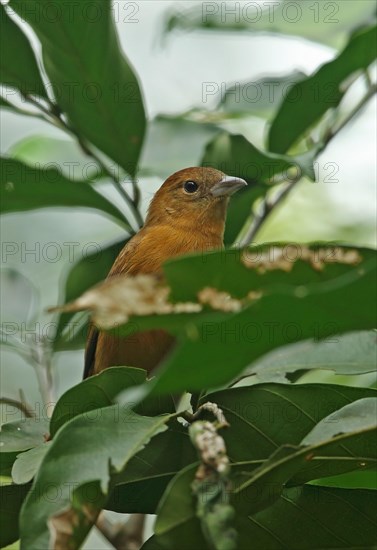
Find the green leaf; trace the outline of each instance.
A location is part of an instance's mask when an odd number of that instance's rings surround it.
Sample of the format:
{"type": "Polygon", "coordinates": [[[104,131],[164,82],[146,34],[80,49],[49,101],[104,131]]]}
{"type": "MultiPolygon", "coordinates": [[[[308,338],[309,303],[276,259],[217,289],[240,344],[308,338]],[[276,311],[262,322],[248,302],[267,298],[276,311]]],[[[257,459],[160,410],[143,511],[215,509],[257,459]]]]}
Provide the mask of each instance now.
{"type": "MultiPolygon", "coordinates": [[[[92,376],[66,391],[58,401],[55,407],[51,418],[50,429],[51,436],[55,436],[56,432],[66,423],[80,414],[87,413],[94,411],[93,415],[88,414],[88,418],[96,417],[96,410],[114,404],[114,399],[120,392],[132,387],[140,385],[146,381],[146,371],[142,369],[127,367],[111,367],[96,375],[92,376]]],[[[141,405],[144,414],[148,414],[147,402],[141,405]]],[[[162,412],[172,412],[171,404],[166,403],[166,408],[162,412]]],[[[128,403],[131,408],[132,403],[128,403]]]]}
{"type": "Polygon", "coordinates": [[[0,433],[0,453],[17,452],[26,450],[35,447],[44,442],[44,437],[48,432],[48,421],[41,419],[27,419],[7,423],[2,425],[0,433]]]}
{"type": "Polygon", "coordinates": [[[257,199],[265,195],[272,184],[278,182],[277,175],[284,174],[289,178],[295,176],[298,171],[306,175],[311,179],[315,179],[313,168],[314,151],[312,158],[302,156],[292,157],[277,155],[259,150],[242,135],[234,135],[227,132],[222,132],[214,137],[207,145],[200,165],[214,167],[228,174],[243,178],[248,182],[249,186],[232,197],[228,209],[224,239],[225,245],[233,244],[241,230],[246,220],[251,214],[252,206],[257,199]],[[293,171],[291,175],[289,170],[293,171]]]}
{"type": "MultiPolygon", "coordinates": [[[[195,499],[191,487],[198,464],[187,467],[177,474],[169,484],[161,500],[155,527],[156,540],[165,548],[177,548],[178,546],[184,550],[192,548],[207,548],[196,513],[195,499]]],[[[247,517],[247,510],[252,508],[253,503],[265,507],[270,505],[279,497],[285,478],[288,479],[291,473],[305,460],[303,451],[299,452],[294,448],[283,448],[264,463],[260,470],[255,471],[255,477],[262,475],[264,479],[256,486],[255,478],[253,489],[247,493],[246,487],[241,487],[232,492],[230,496],[232,504],[237,508],[237,517],[247,517]],[[256,489],[256,493],[251,492],[256,489]]],[[[213,490],[209,484],[207,499],[211,498],[213,490]]],[[[246,465],[237,465],[244,470],[246,465]]]]}
{"type": "Polygon", "coordinates": [[[267,188],[266,186],[258,185],[249,185],[248,187],[239,191],[234,195],[232,196],[228,206],[224,236],[224,246],[230,246],[236,244],[236,240],[247,219],[248,219],[251,214],[253,205],[258,198],[265,195],[267,188]]]}
{"type": "MultiPolygon", "coordinates": [[[[231,465],[233,485],[231,495],[231,502],[237,511],[237,520],[240,539],[238,548],[247,548],[243,532],[245,528],[246,518],[252,514],[253,519],[258,517],[263,509],[265,513],[276,506],[276,501],[280,501],[288,491],[294,494],[292,490],[283,489],[285,485],[294,472],[303,468],[313,453],[322,451],[326,454],[333,444],[325,440],[312,447],[301,448],[287,446],[281,447],[272,454],[260,467],[255,469],[255,463],[240,462],[231,465]]],[[[156,542],[165,548],[173,548],[177,546],[179,540],[184,540],[183,548],[197,547],[206,548],[201,535],[198,521],[195,511],[195,502],[191,490],[191,486],[197,465],[191,465],[177,474],[169,484],[161,501],[158,511],[158,516],[155,527],[156,542]]],[[[358,434],[346,434],[338,437],[338,443],[342,444],[358,434]]],[[[207,498],[211,498],[210,485],[207,498]]],[[[270,546],[255,546],[262,549],[270,546]]],[[[296,493],[301,492],[301,488],[297,488],[296,493]]]]}
{"type": "Polygon", "coordinates": [[[17,484],[26,484],[32,480],[38,471],[41,463],[48,450],[50,442],[47,442],[43,444],[17,455],[17,457],[13,465],[11,474],[13,481],[17,484]]]}
{"type": "Polygon", "coordinates": [[[289,169],[294,169],[294,178],[298,171],[308,176],[314,180],[313,164],[309,162],[306,157],[302,163],[300,157],[291,157],[260,151],[242,135],[233,135],[226,132],[222,132],[211,141],[207,146],[201,164],[205,166],[211,166],[219,169],[229,174],[244,178],[250,185],[255,184],[262,185],[268,183],[274,183],[274,177],[278,174],[287,174],[289,169]]]}
{"type": "Polygon", "coordinates": [[[0,437],[0,471],[1,475],[10,475],[13,464],[16,458],[19,453],[38,446],[44,443],[46,434],[49,432],[49,423],[43,419],[28,418],[18,421],[6,423],[1,426],[0,437]]]}
{"type": "Polygon", "coordinates": [[[117,479],[117,483],[106,504],[106,508],[120,513],[156,513],[157,506],[170,480],[185,466],[197,461],[197,456],[188,436],[187,430],[174,419],[168,423],[168,430],[158,435],[141,451],[131,459],[126,469],[117,479]]]}
{"type": "Polygon", "coordinates": [[[95,161],[91,159],[82,151],[74,140],[69,138],[59,139],[50,136],[34,135],[22,139],[10,147],[8,152],[10,157],[32,166],[38,165],[38,167],[47,168],[51,168],[56,167],[67,178],[74,181],[84,181],[90,183],[99,179],[104,176],[103,172],[95,161]]]}
{"type": "MultiPolygon", "coordinates": [[[[76,263],[73,266],[68,273],[65,282],[65,287],[60,302],[63,303],[69,302],[75,299],[88,289],[106,278],[116,258],[128,239],[127,238],[103,246],[100,250],[84,256],[76,263]]],[[[85,344],[88,333],[89,327],[87,320],[82,324],[77,321],[77,330],[74,318],[76,314],[68,313],[61,313],[59,318],[53,346],[55,351],[59,351],[83,347],[85,344]]]]}
{"type": "MultiPolygon", "coordinates": [[[[213,287],[220,291],[228,292],[234,297],[241,299],[252,290],[272,294],[297,295],[297,286],[304,295],[306,289],[308,294],[326,290],[332,285],[337,288],[343,283],[354,278],[363,268],[372,269],[376,262],[377,255],[375,250],[331,244],[270,243],[266,245],[253,246],[244,250],[233,249],[183,256],[168,260],[163,266],[165,277],[171,289],[173,302],[196,301],[198,292],[206,286],[213,287]]],[[[318,339],[321,333],[317,333],[318,339]]]]}
{"type": "Polygon", "coordinates": [[[288,383],[290,379],[288,375],[295,372],[316,369],[330,370],[339,375],[356,375],[376,371],[377,335],[375,331],[367,331],[363,332],[352,332],[320,341],[310,340],[285,346],[267,354],[246,370],[245,375],[256,375],[258,382],[266,382],[271,381],[288,383]]]}
{"type": "Polygon", "coordinates": [[[231,388],[211,393],[201,398],[199,405],[207,401],[214,402],[223,410],[225,417],[231,426],[228,430],[224,430],[222,434],[226,444],[228,455],[233,462],[256,460],[264,460],[282,445],[301,445],[305,436],[314,429],[324,419],[333,413],[351,403],[368,398],[375,398],[377,390],[326,384],[302,384],[298,385],[276,384],[260,384],[253,386],[231,388]]]}
{"type": "Polygon", "coordinates": [[[179,472],[169,484],[162,498],[158,509],[156,522],[154,528],[156,542],[164,548],[180,548],[180,550],[191,550],[194,548],[206,549],[207,547],[204,537],[202,533],[199,520],[195,514],[195,500],[192,493],[191,484],[194,479],[198,464],[194,464],[186,467],[179,472]]]}
{"type": "Polygon", "coordinates": [[[348,472],[343,474],[317,479],[310,482],[311,485],[317,485],[329,487],[351,488],[364,489],[370,489],[377,490],[377,468],[372,469],[348,472]]]}
{"type": "Polygon", "coordinates": [[[254,513],[271,505],[280,495],[285,485],[300,485],[317,477],[342,473],[348,470],[364,468],[366,464],[375,468],[377,460],[377,447],[376,442],[377,426],[360,428],[329,438],[324,437],[313,444],[305,447],[294,447],[286,446],[281,447],[268,458],[262,465],[248,473],[247,463],[242,463],[243,467],[240,484],[236,479],[233,499],[232,501],[238,512],[247,515],[254,513]],[[365,452],[368,445],[374,449],[371,453],[369,449],[365,452]]]}
{"type": "MultiPolygon", "coordinates": [[[[335,385],[313,384],[292,386],[284,384],[259,384],[254,386],[229,389],[209,394],[200,400],[200,404],[208,401],[216,403],[223,411],[231,427],[223,432],[228,455],[233,462],[252,462],[248,467],[249,472],[259,465],[257,461],[265,460],[281,446],[306,444],[304,439],[311,431],[315,431],[332,414],[336,415],[338,410],[360,400],[375,398],[377,391],[335,385]]],[[[293,484],[300,484],[315,478],[334,475],[355,469],[370,467],[376,465],[377,451],[375,436],[375,426],[364,427],[341,444],[334,442],[320,453],[316,451],[312,459],[305,463],[305,467],[289,482],[293,484]]],[[[315,442],[331,439],[325,435],[315,442]]],[[[334,425],[340,431],[339,422],[334,425]]]]}
{"type": "Polygon", "coordinates": [[[95,0],[84,10],[74,8],[74,13],[66,8],[64,0],[57,2],[57,17],[46,17],[43,0],[10,0],[10,6],[31,25],[41,42],[45,70],[51,82],[56,100],[63,112],[67,114],[71,124],[81,136],[86,138],[126,170],[131,176],[135,176],[145,129],[145,117],[143,103],[137,79],[132,69],[121,50],[112,16],[111,3],[95,0]]]}
{"type": "MultiPolygon", "coordinates": [[[[262,251],[266,250],[266,257],[275,258],[276,247],[255,247],[248,250],[243,257],[249,269],[243,264],[241,252],[235,250],[178,258],[165,264],[164,270],[173,301],[197,301],[197,293],[206,286],[229,293],[236,298],[243,298],[251,292],[262,292],[261,296],[235,314],[205,309],[202,313],[181,315],[138,317],[132,318],[130,323],[117,330],[117,334],[129,334],[134,322],[139,330],[153,328],[162,328],[180,336],[179,344],[167,358],[161,367],[153,391],[171,393],[186,390],[194,391],[226,384],[233,379],[248,365],[264,354],[287,343],[313,338],[319,339],[349,331],[373,329],[376,325],[375,312],[367,306],[375,299],[375,283],[376,271],[375,252],[364,249],[346,248],[323,249],[330,262],[309,264],[306,260],[287,261],[293,249],[285,249],[287,272],[273,261],[270,271],[268,258],[266,271],[259,269],[262,251]],[[330,259],[336,249],[338,254],[357,254],[360,260],[357,264],[337,262],[330,259]]],[[[306,247],[295,245],[293,252],[295,257],[303,257],[306,247]]],[[[321,248],[313,247],[312,251],[315,256],[321,248]]]]}
{"type": "Polygon", "coordinates": [[[276,450],[262,465],[253,470],[249,474],[247,471],[247,464],[242,465],[244,469],[241,475],[242,483],[237,478],[237,467],[235,468],[236,472],[233,493],[231,497],[231,502],[237,511],[237,515],[247,516],[253,514],[270,506],[278,499],[285,485],[292,476],[304,467],[309,451],[305,449],[286,445],[276,450]]]}
{"type": "Polygon", "coordinates": [[[19,513],[24,500],[27,494],[30,489],[30,485],[19,485],[9,484],[0,486],[0,546],[2,548],[11,544],[19,539],[19,513]]]}
{"type": "Polygon", "coordinates": [[[269,148],[276,153],[284,153],[330,109],[338,106],[346,91],[345,82],[351,75],[368,67],[376,57],[375,47],[377,27],[371,27],[353,35],[345,49],[339,55],[336,59],[324,65],[313,75],[295,85],[291,88],[272,123],[269,132],[269,148]]]}
{"type": "Polygon", "coordinates": [[[96,209],[110,216],[116,221],[128,225],[124,215],[109,201],[84,181],[72,181],[63,176],[60,171],[54,168],[40,169],[9,158],[1,158],[1,173],[0,177],[1,193],[1,213],[17,212],[49,207],[83,207],[96,209]]]}
{"type": "Polygon", "coordinates": [[[163,550],[163,546],[160,545],[157,541],[156,537],[154,535],[147,540],[146,540],[140,549],[141,550],[163,550]]]}
{"type": "Polygon", "coordinates": [[[249,518],[240,518],[238,527],[240,539],[239,550],[247,550],[252,539],[254,550],[280,550],[285,547],[294,550],[309,550],[342,548],[363,550],[374,548],[375,542],[376,525],[374,511],[377,504],[377,495],[375,491],[359,490],[333,489],[321,487],[305,486],[301,488],[286,489],[278,501],[272,506],[260,512],[249,518]]]}
{"type": "Polygon", "coordinates": [[[377,397],[368,397],[353,402],[334,412],[319,422],[310,433],[307,434],[301,443],[304,445],[313,445],[326,438],[329,439],[337,435],[362,430],[377,428],[377,397]]]}
{"type": "Polygon", "coordinates": [[[0,63],[0,80],[1,84],[5,84],[17,89],[24,95],[30,94],[40,96],[47,100],[48,98],[38,67],[35,55],[28,40],[20,28],[8,15],[4,5],[0,3],[0,20],[1,24],[0,43],[0,48],[2,52],[0,63]]]}
{"type": "Polygon", "coordinates": [[[73,548],[79,547],[104,503],[104,497],[131,458],[145,446],[153,436],[167,429],[166,424],[172,416],[167,415],[154,418],[139,416],[128,407],[120,407],[116,405],[97,410],[96,417],[81,414],[63,426],[54,439],[41,465],[32,489],[23,507],[20,522],[22,547],[36,550],[49,547],[50,533],[48,523],[56,530],[59,518],[63,517],[71,526],[75,526],[74,532],[66,540],[66,544],[73,548]],[[88,510],[87,518],[83,517],[86,506],[88,510]],[[52,487],[55,497],[51,498],[52,487]],[[92,490],[86,490],[89,483],[92,490]],[[79,504],[75,503],[78,498],[79,504]]]}

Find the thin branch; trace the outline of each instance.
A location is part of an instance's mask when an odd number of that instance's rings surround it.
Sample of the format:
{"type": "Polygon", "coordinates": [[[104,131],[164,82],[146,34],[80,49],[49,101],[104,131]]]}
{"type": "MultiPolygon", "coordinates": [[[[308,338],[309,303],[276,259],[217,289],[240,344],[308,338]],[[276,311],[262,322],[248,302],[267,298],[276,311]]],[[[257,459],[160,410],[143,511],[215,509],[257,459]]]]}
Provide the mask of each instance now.
{"type": "MultiPolygon", "coordinates": [[[[85,142],[74,133],[73,133],[78,141],[82,149],[87,155],[92,157],[97,163],[101,168],[106,175],[110,178],[114,186],[125,201],[128,205],[133,215],[137,222],[139,228],[144,224],[143,219],[137,205],[138,199],[137,195],[135,198],[135,190],[134,193],[134,198],[133,200],[123,187],[120,180],[102,161],[97,154],[92,151],[85,142]]],[[[135,189],[136,184],[133,180],[132,184],[134,189],[135,189]]]]}
{"type": "Polygon", "coordinates": [[[375,84],[370,87],[367,93],[356,105],[344,119],[337,128],[331,128],[324,137],[322,141],[319,145],[317,156],[322,152],[333,138],[353,119],[366,104],[377,92],[377,85],[375,84]]]}
{"type": "MultiPolygon", "coordinates": [[[[301,179],[301,174],[297,174],[299,175],[284,186],[280,192],[276,194],[272,200],[265,197],[260,206],[260,210],[252,219],[244,235],[239,242],[235,245],[240,248],[250,245],[254,239],[261,226],[278,204],[280,204],[298,183],[301,179]]],[[[377,91],[377,85],[373,84],[370,88],[367,93],[336,128],[331,128],[325,135],[322,141],[318,144],[313,146],[317,147],[317,156],[323,151],[334,137],[353,119],[377,91]]]]}
{"type": "Polygon", "coordinates": [[[238,247],[242,248],[251,244],[254,238],[261,226],[271,213],[276,206],[286,197],[301,179],[301,174],[283,187],[280,192],[277,193],[273,200],[269,200],[267,197],[263,200],[260,206],[260,210],[253,218],[245,234],[237,245],[238,247]]]}
{"type": "Polygon", "coordinates": [[[15,399],[4,397],[0,397],[0,404],[3,405],[9,405],[21,411],[26,418],[35,418],[35,414],[31,407],[26,403],[23,401],[19,401],[15,399]]]}
{"type": "MultiPolygon", "coordinates": [[[[29,116],[40,119],[42,121],[51,123],[51,121],[42,113],[35,112],[26,110],[19,107],[12,103],[7,100],[6,100],[12,110],[16,112],[16,114],[22,115],[25,116],[29,116]]],[[[5,98],[3,98],[0,94],[0,99],[4,100],[5,102],[5,98]]]]}
{"type": "MultiPolygon", "coordinates": [[[[135,191],[136,183],[132,181],[134,196],[134,200],[131,197],[123,187],[120,180],[107,166],[100,158],[90,147],[62,117],[56,105],[50,102],[50,109],[48,109],[29,95],[24,95],[24,99],[32,104],[40,110],[45,116],[39,116],[39,117],[61,129],[76,139],[80,147],[85,154],[93,158],[106,175],[111,179],[112,183],[129,207],[140,229],[144,222],[138,207],[139,197],[139,189],[137,188],[138,193],[135,191]]],[[[132,234],[135,232],[127,220],[128,228],[132,234]]]]}
{"type": "Polygon", "coordinates": [[[52,415],[53,408],[55,404],[55,392],[51,364],[51,358],[49,352],[45,347],[44,342],[38,342],[35,347],[31,347],[31,357],[36,374],[40,391],[44,404],[47,408],[48,417],[52,415]]]}
{"type": "Polygon", "coordinates": [[[145,514],[132,514],[126,523],[111,523],[105,515],[103,511],[99,514],[96,523],[96,527],[109,542],[113,545],[116,550],[139,550],[143,542],[143,536],[145,521],[145,514]]]}
{"type": "Polygon", "coordinates": [[[370,74],[368,69],[367,67],[364,71],[364,76],[368,89],[372,87],[373,87],[374,83],[373,82],[370,74]]]}
{"type": "Polygon", "coordinates": [[[132,177],[131,184],[132,182],[133,194],[133,201],[137,208],[139,207],[141,196],[140,189],[138,185],[137,186],[137,181],[133,178],[132,177]]]}

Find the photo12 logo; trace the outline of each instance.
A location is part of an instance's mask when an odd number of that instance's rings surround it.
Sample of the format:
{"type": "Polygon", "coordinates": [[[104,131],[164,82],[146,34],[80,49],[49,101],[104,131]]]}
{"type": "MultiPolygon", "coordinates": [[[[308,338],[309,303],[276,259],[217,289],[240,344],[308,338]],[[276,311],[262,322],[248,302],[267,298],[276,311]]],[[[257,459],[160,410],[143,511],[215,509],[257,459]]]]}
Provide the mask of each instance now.
{"type": "Polygon", "coordinates": [[[286,23],[295,24],[304,20],[309,23],[339,24],[340,20],[337,17],[340,11],[339,2],[311,2],[306,0],[302,2],[292,1],[283,1],[285,2],[270,0],[272,1],[232,2],[203,2],[202,7],[202,23],[209,24],[216,22],[220,22],[223,24],[255,24],[261,22],[268,24],[286,23]]]}

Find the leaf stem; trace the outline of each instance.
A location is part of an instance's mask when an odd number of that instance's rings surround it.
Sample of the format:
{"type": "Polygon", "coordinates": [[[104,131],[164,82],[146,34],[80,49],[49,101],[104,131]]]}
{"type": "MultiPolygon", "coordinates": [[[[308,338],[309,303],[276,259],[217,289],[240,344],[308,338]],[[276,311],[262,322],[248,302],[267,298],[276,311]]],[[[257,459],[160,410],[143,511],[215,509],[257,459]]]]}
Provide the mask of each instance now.
{"type": "MultiPolygon", "coordinates": [[[[282,202],[301,180],[301,173],[281,189],[272,200],[266,196],[261,203],[259,212],[247,222],[248,226],[245,233],[236,245],[237,247],[242,248],[250,245],[264,222],[275,208],[282,202]]],[[[377,91],[377,84],[372,84],[365,95],[338,126],[329,130],[320,143],[314,145],[317,149],[317,157],[327,146],[334,137],[353,119],[377,91]]]]}
{"type": "MultiPolygon", "coordinates": [[[[116,175],[100,158],[76,131],[76,130],[63,119],[58,108],[55,104],[50,103],[50,109],[48,109],[29,95],[24,95],[24,99],[39,109],[45,116],[38,115],[39,117],[64,131],[75,138],[83,152],[87,155],[93,158],[102,170],[110,179],[112,183],[129,207],[137,223],[138,229],[142,226],[144,222],[138,207],[139,203],[140,192],[135,180],[132,180],[134,198],[132,198],[123,187],[120,180],[116,175]]],[[[126,221],[131,233],[135,233],[135,231],[125,216],[126,221]]]]}

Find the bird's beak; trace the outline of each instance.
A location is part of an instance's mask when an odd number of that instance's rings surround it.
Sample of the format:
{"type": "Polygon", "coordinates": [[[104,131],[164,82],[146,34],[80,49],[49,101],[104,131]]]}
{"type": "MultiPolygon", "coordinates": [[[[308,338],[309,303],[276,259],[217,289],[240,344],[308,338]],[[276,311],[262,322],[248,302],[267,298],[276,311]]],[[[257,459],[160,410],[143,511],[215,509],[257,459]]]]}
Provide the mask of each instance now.
{"type": "Polygon", "coordinates": [[[247,185],[246,181],[240,178],[231,176],[224,176],[221,180],[214,185],[211,190],[212,195],[216,197],[223,196],[229,196],[231,195],[243,187],[247,185]]]}

